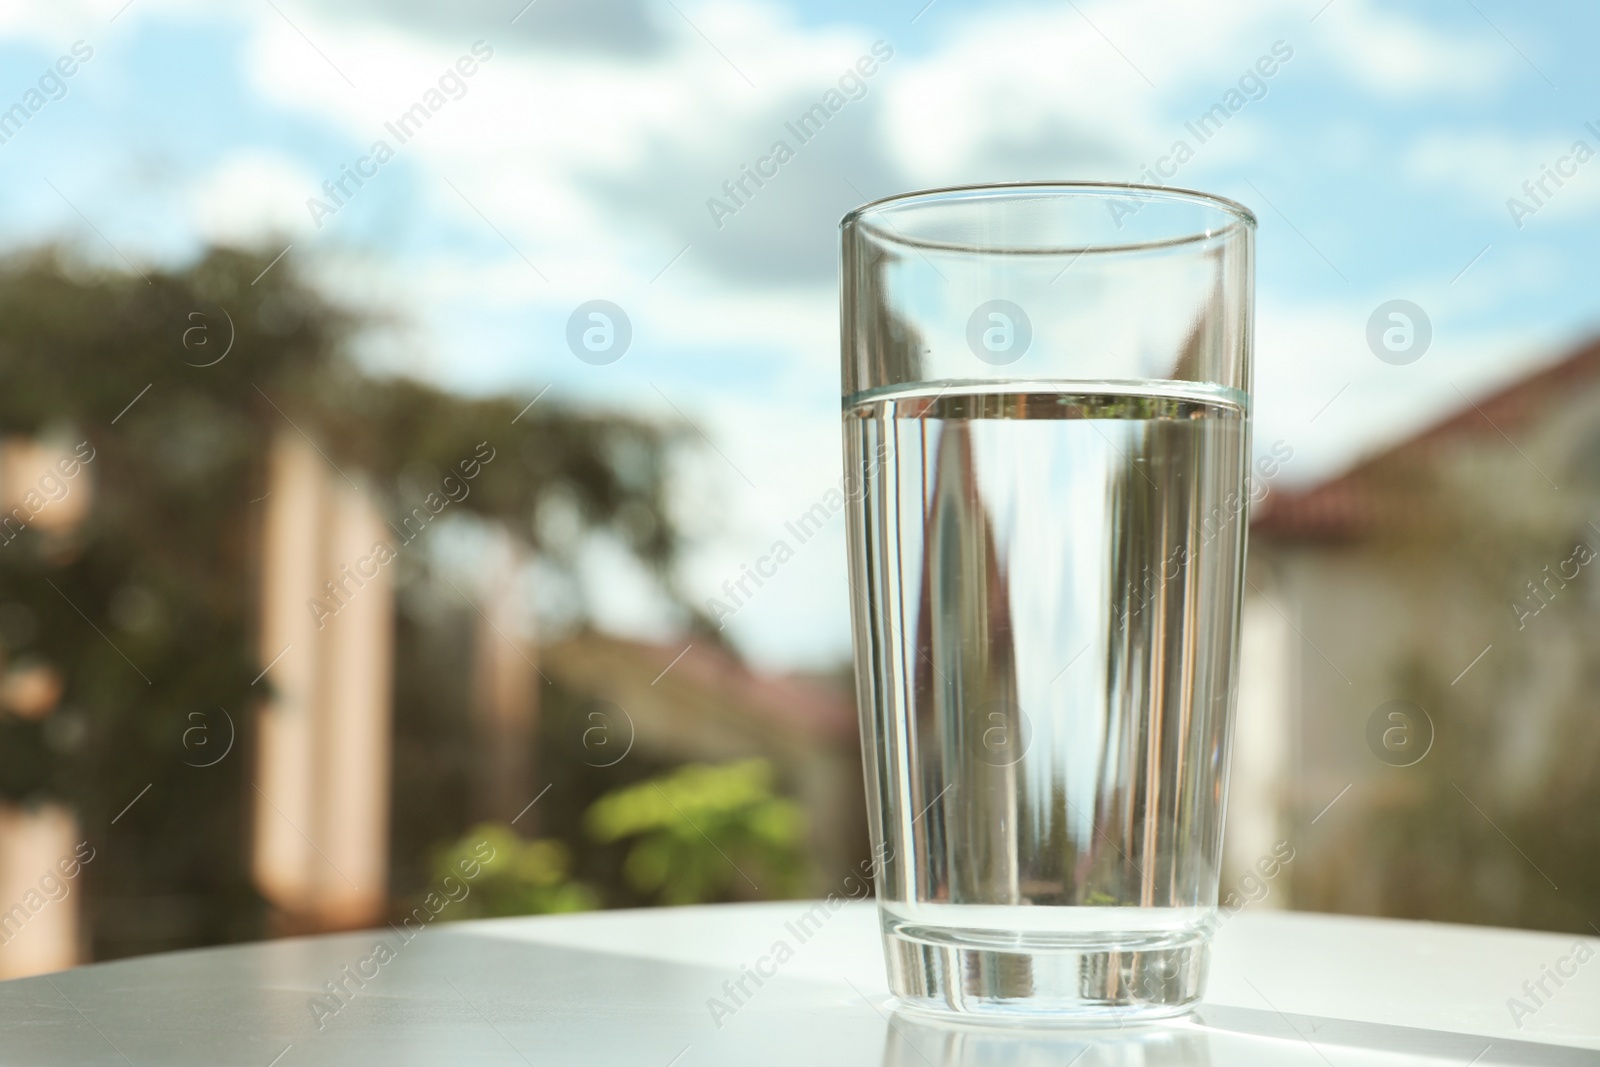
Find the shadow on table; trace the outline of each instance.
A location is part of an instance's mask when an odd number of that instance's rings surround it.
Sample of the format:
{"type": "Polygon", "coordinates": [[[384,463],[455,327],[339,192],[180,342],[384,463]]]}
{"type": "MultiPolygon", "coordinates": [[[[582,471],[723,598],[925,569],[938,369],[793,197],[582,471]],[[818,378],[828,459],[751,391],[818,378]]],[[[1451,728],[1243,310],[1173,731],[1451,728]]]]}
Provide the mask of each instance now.
{"type": "Polygon", "coordinates": [[[1376,1064],[1526,1065],[1530,1067],[1561,1067],[1597,1064],[1600,1055],[1592,1050],[1415,1028],[1280,1013],[1272,1011],[1205,1005],[1186,1019],[1119,1029],[1034,1030],[952,1024],[896,1012],[890,1020],[883,1061],[885,1067],[1113,1067],[1272,1067],[1304,1064],[1325,1067],[1344,1050],[1365,1052],[1358,1062],[1376,1064]]]}

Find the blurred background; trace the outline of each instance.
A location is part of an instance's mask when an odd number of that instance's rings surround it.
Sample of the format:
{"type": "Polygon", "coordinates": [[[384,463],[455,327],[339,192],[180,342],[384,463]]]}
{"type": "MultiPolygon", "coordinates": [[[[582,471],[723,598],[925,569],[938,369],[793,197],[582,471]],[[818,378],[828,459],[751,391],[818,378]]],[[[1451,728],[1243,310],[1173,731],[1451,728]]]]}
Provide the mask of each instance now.
{"type": "Polygon", "coordinates": [[[1587,270],[1600,217],[1600,79],[1587,52],[1597,14],[1575,3],[1256,0],[1202,8],[1169,0],[782,2],[775,0],[59,1],[0,9],[0,976],[21,976],[84,961],[313,931],[509,914],[843,893],[867,852],[851,677],[838,428],[835,221],[855,203],[911,188],[1003,179],[1107,179],[1198,187],[1242,200],[1259,214],[1257,478],[1225,890],[1250,907],[1283,907],[1600,933],[1600,577],[1600,303],[1587,270]]]}

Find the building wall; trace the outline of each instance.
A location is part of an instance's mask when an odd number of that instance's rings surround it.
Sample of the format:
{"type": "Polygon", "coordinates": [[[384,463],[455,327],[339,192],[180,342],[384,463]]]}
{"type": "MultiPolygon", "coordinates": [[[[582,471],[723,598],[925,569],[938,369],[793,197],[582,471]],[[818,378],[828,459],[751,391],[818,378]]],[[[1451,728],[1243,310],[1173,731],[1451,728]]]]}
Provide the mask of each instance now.
{"type": "Polygon", "coordinates": [[[273,453],[263,551],[261,662],[269,665],[260,681],[267,683],[256,746],[254,872],[258,887],[274,907],[280,930],[291,932],[371,925],[382,917],[387,904],[390,722],[391,713],[393,565],[381,566],[358,583],[345,579],[337,595],[326,586],[373,553],[374,544],[396,540],[366,496],[348,483],[304,440],[287,432],[277,439],[273,453]]]}
{"type": "MultiPolygon", "coordinates": [[[[1297,850],[1290,883],[1295,905],[1314,909],[1580,930],[1574,905],[1600,904],[1600,865],[1587,841],[1600,835],[1595,819],[1580,815],[1600,774],[1600,722],[1595,695],[1600,673],[1600,566],[1570,562],[1580,541],[1600,553],[1600,485],[1583,471],[1591,442],[1600,441],[1600,405],[1592,389],[1557,398],[1504,436],[1495,429],[1405,446],[1359,473],[1360,522],[1324,535],[1252,536],[1252,602],[1269,600],[1293,621],[1293,653],[1270,655],[1291,677],[1266,729],[1293,738],[1288,789],[1276,818],[1291,829],[1297,850]],[[1396,752],[1384,740],[1425,736],[1427,746],[1396,752]]],[[[1240,726],[1270,700],[1262,640],[1247,635],[1240,726]]],[[[1269,816],[1236,808],[1229,828],[1250,826],[1269,816]]],[[[1268,803],[1257,791],[1250,808],[1268,803]]]]}

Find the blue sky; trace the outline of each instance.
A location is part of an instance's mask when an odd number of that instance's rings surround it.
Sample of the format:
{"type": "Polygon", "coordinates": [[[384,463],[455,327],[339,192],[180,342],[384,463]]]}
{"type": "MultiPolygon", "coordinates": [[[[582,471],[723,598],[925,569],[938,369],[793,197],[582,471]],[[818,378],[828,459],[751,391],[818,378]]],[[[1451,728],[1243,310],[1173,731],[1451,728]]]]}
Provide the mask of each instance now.
{"type": "MultiPolygon", "coordinates": [[[[499,391],[691,419],[716,447],[684,463],[683,500],[700,544],[685,562],[685,584],[709,597],[838,479],[835,221],[857,201],[914,187],[1028,178],[1129,179],[1158,157],[1275,45],[1293,52],[1172,181],[1241,199],[1259,214],[1257,447],[1291,443],[1285,483],[1319,479],[1566,350],[1596,330],[1598,302],[1588,267],[1600,212],[1600,159],[1584,163],[1518,228],[1505,203],[1581,139],[1600,151],[1600,78],[1588,53],[1600,16],[1575,2],[1532,7],[1493,0],[1380,5],[1360,0],[1242,0],[1204,12],[1176,0],[1084,0],[1052,4],[566,0],[460,3],[293,0],[222,5],[172,0],[12,4],[0,18],[0,108],[11,105],[80,38],[95,54],[0,152],[0,238],[8,247],[63,238],[112,263],[174,264],[212,240],[262,246],[352,303],[400,314],[403,324],[366,345],[373,363],[468,391],[499,391]],[[716,227],[705,203],[878,40],[894,50],[864,89],[749,205],[716,227]],[[305,204],[479,41],[494,49],[454,98],[340,211],[317,226],[305,204]],[[564,343],[568,316],[587,299],[610,299],[629,314],[635,339],[622,360],[601,367],[578,360],[564,343]],[[1432,321],[1432,346],[1410,365],[1385,364],[1366,346],[1367,321],[1379,303],[1413,300],[1432,321]]],[[[783,667],[833,662],[847,651],[842,522],[836,522],[729,624],[756,661],[783,667]]],[[[649,634],[665,625],[645,585],[602,547],[592,562],[605,622],[649,634]]]]}

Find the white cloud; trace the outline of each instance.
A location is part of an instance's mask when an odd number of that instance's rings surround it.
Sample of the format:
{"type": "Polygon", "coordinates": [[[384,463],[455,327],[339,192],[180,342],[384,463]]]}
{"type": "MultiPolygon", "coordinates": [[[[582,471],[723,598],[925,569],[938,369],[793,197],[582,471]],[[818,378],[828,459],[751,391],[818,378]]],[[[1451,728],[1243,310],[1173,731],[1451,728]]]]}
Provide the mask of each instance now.
{"type": "MultiPolygon", "coordinates": [[[[1518,135],[1495,129],[1434,132],[1419,138],[1408,153],[1404,165],[1406,176],[1430,188],[1448,188],[1462,194],[1474,206],[1493,211],[1510,229],[1519,229],[1506,201],[1514,197],[1543,221],[1587,216],[1600,207],[1600,137],[1581,127],[1566,134],[1518,135]]],[[[1530,217],[1519,209],[1519,218],[1526,226],[1530,217]]]]}
{"type": "Polygon", "coordinates": [[[1383,10],[1369,0],[1335,0],[1314,23],[1317,34],[1325,36],[1327,52],[1353,81],[1372,92],[1390,97],[1410,97],[1431,93],[1482,92],[1502,84],[1516,59],[1488,25],[1471,37],[1439,31],[1405,15],[1383,10]]]}
{"type": "Polygon", "coordinates": [[[1269,16],[1286,5],[1275,0],[1228,4],[1202,9],[1170,0],[1147,0],[1141,3],[1087,3],[1061,8],[1024,7],[967,13],[950,27],[936,49],[906,62],[892,84],[884,128],[895,155],[920,181],[945,182],[1010,167],[1009,176],[1068,176],[1085,171],[1110,177],[1137,167],[1140,156],[1152,148],[1166,148],[1181,131],[1181,110],[1192,102],[1191,88],[1215,85],[1216,96],[1232,86],[1237,71],[1218,68],[1217,57],[1265,50],[1270,44],[1269,16]],[[1045,173],[1016,171],[1030,164],[1054,169],[1045,173]]]}
{"type": "Polygon", "coordinates": [[[303,229],[309,217],[305,206],[308,196],[319,195],[321,180],[299,161],[280,153],[247,149],[228,156],[192,185],[188,195],[192,222],[197,235],[210,242],[245,247],[257,246],[281,235],[303,229]]]}
{"type": "Polygon", "coordinates": [[[109,20],[124,0],[54,0],[46,4],[31,4],[21,3],[0,5],[0,34],[5,37],[30,39],[48,48],[63,48],[86,33],[109,25],[109,20]]]}

